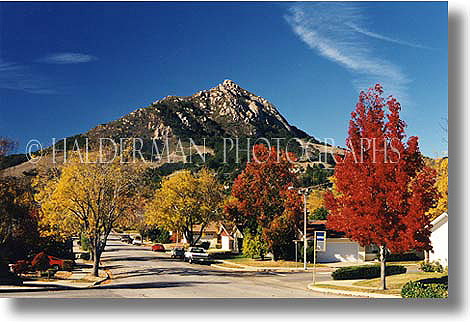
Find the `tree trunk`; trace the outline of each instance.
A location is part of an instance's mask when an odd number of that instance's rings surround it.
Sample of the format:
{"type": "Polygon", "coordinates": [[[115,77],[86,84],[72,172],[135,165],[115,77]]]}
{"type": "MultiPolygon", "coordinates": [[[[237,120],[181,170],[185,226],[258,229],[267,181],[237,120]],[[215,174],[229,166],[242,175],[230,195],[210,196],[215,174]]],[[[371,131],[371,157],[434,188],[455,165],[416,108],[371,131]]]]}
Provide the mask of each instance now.
{"type": "Polygon", "coordinates": [[[382,245],[379,247],[380,251],[380,273],[381,271],[380,280],[380,290],[386,290],[386,275],[385,277],[386,269],[386,249],[384,245],[382,245]]]}
{"type": "Polygon", "coordinates": [[[99,246],[95,246],[94,249],[93,253],[94,253],[93,266],[92,275],[98,277],[99,275],[99,269],[100,253],[99,246]]]}
{"type": "Polygon", "coordinates": [[[429,255],[429,250],[425,250],[424,253],[424,261],[425,263],[429,263],[429,257],[430,253],[429,255]]]}

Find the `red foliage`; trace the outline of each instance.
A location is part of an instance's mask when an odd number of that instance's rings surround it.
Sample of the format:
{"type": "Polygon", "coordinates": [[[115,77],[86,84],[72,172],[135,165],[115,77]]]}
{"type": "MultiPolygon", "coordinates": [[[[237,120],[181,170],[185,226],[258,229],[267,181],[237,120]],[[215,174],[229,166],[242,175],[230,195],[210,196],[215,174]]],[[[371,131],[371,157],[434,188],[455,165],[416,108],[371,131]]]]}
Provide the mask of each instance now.
{"type": "Polygon", "coordinates": [[[50,261],[48,255],[45,254],[45,252],[41,252],[34,256],[34,257],[31,263],[33,269],[40,271],[44,271],[48,269],[50,266],[50,261]]]}
{"type": "Polygon", "coordinates": [[[270,150],[263,145],[254,145],[251,161],[247,163],[246,168],[235,180],[232,189],[231,198],[225,207],[225,211],[229,218],[236,223],[248,228],[255,234],[260,227],[264,238],[270,248],[277,255],[283,251],[277,248],[284,247],[275,243],[282,243],[288,239],[289,246],[295,234],[295,228],[302,212],[302,201],[297,192],[288,190],[288,186],[294,186],[296,178],[292,171],[292,161],[296,159],[292,154],[288,154],[282,151],[277,151],[273,146],[270,150]]]}
{"type": "Polygon", "coordinates": [[[355,111],[351,115],[347,145],[349,149],[342,160],[337,163],[334,174],[337,194],[335,196],[329,191],[325,196],[325,205],[329,211],[327,228],[345,232],[347,236],[363,245],[372,244],[384,246],[393,252],[401,252],[413,249],[429,249],[430,224],[426,212],[435,205],[437,193],[434,187],[435,177],[434,171],[424,166],[424,162],[418,147],[418,137],[411,137],[404,144],[406,124],[399,118],[400,105],[392,96],[386,100],[381,97],[383,92],[380,85],[376,85],[374,89],[370,89],[367,93],[361,92],[355,111]]]}

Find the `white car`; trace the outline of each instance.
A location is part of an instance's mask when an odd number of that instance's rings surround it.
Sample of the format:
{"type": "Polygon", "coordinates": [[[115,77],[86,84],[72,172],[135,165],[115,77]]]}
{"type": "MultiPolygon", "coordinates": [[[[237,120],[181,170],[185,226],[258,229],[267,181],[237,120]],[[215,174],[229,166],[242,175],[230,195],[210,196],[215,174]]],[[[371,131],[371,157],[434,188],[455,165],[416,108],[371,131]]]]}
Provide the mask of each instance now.
{"type": "Polygon", "coordinates": [[[132,242],[133,245],[142,245],[142,240],[141,236],[135,236],[132,242]]]}
{"type": "Polygon", "coordinates": [[[190,264],[194,262],[207,262],[209,259],[209,254],[201,247],[190,247],[184,254],[184,261],[188,261],[190,264]]]}

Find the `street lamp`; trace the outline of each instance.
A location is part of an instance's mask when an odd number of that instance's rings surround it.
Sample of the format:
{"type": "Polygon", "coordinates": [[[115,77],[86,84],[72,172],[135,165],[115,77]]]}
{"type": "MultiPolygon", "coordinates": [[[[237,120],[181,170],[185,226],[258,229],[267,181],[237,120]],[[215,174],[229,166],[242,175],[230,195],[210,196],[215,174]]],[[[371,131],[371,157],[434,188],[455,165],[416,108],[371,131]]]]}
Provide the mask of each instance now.
{"type": "Polygon", "coordinates": [[[304,270],[307,270],[307,219],[307,196],[309,192],[310,188],[295,188],[291,186],[287,188],[289,189],[287,190],[297,190],[299,194],[303,195],[304,203],[304,229],[303,233],[304,249],[304,270]]]}

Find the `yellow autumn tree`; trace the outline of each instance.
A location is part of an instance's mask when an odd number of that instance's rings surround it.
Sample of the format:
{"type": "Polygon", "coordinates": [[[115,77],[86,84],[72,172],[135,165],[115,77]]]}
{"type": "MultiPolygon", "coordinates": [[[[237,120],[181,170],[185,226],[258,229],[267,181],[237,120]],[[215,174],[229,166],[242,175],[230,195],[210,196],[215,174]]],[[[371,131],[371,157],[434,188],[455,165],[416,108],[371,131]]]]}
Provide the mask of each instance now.
{"type": "Polygon", "coordinates": [[[199,240],[205,227],[211,222],[216,221],[220,219],[223,201],[223,187],[217,180],[214,174],[208,170],[203,168],[199,172],[194,174],[187,170],[179,171],[165,178],[162,183],[160,188],[156,190],[152,200],[147,204],[145,215],[147,224],[151,225],[155,225],[171,231],[177,231],[183,234],[190,245],[196,244],[199,240]],[[199,231],[194,231],[195,225],[200,225],[199,231]]]}
{"type": "Polygon", "coordinates": [[[139,184],[141,168],[135,164],[126,164],[117,159],[112,162],[103,162],[87,163],[83,162],[77,157],[71,156],[55,175],[51,176],[46,183],[38,186],[37,198],[41,205],[42,217],[42,224],[53,228],[65,234],[82,232],[89,239],[93,261],[93,275],[98,276],[99,263],[101,255],[106,245],[107,239],[112,229],[120,219],[134,209],[133,201],[139,184]]]}
{"type": "Polygon", "coordinates": [[[448,158],[444,158],[439,162],[437,162],[434,166],[437,172],[437,179],[435,185],[437,190],[439,194],[439,198],[436,207],[431,209],[429,212],[431,219],[432,220],[436,218],[443,213],[448,211],[448,158]]]}
{"type": "Polygon", "coordinates": [[[312,190],[309,195],[307,201],[307,208],[309,212],[313,217],[315,219],[326,219],[326,215],[327,211],[324,207],[324,196],[325,190],[321,190],[317,189],[319,190],[312,190]]]}

